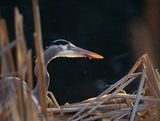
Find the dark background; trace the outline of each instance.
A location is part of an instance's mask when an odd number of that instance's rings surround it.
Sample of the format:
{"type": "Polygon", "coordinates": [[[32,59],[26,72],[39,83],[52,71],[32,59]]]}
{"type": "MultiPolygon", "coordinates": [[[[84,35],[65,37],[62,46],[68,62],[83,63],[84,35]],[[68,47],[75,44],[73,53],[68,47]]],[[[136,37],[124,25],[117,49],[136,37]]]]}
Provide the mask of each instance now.
{"type": "MultiPolygon", "coordinates": [[[[126,74],[132,66],[136,60],[133,49],[131,39],[130,24],[137,19],[143,18],[143,0],[40,0],[41,23],[42,27],[43,40],[44,48],[50,42],[56,39],[62,38],[70,41],[74,44],[78,46],[92,51],[100,54],[106,57],[102,60],[90,60],[85,58],[73,59],[62,58],[58,58],[50,63],[48,67],[49,72],[51,76],[51,80],[50,89],[55,95],[59,103],[72,102],[82,101],[83,100],[97,95],[107,88],[107,85],[111,85],[126,74]]],[[[24,30],[28,48],[34,48],[33,41],[33,32],[34,32],[32,12],[32,4],[31,0],[0,0],[0,17],[6,19],[8,26],[9,35],[11,40],[15,39],[14,22],[14,7],[18,7],[24,18],[24,30]]],[[[130,92],[133,90],[129,87],[127,90],[130,92]]]]}

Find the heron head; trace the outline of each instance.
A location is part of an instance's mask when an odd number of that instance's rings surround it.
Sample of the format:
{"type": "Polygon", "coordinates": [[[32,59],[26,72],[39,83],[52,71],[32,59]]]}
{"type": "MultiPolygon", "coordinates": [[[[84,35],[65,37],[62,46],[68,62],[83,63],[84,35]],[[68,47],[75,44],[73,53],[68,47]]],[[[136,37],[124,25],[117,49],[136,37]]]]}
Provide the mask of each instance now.
{"type": "Polygon", "coordinates": [[[90,51],[83,49],[79,47],[77,47],[71,43],[63,39],[60,39],[56,40],[52,42],[50,47],[52,48],[56,48],[57,53],[57,57],[67,57],[71,58],[80,57],[85,57],[97,59],[103,59],[103,56],[100,55],[90,51]]]}

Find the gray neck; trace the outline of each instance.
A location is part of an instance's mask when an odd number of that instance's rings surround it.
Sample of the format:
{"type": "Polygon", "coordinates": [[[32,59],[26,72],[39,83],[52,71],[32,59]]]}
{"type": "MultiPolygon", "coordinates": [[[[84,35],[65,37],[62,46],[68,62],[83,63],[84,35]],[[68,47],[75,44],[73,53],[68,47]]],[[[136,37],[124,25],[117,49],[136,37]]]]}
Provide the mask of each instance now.
{"type": "MultiPolygon", "coordinates": [[[[44,61],[46,69],[46,72],[45,85],[46,90],[48,90],[50,82],[50,78],[49,74],[47,70],[47,66],[52,59],[55,59],[58,52],[57,50],[56,52],[56,48],[55,48],[51,47],[53,48],[48,48],[48,49],[44,51],[44,61]]],[[[40,94],[39,87],[39,82],[37,79],[37,84],[34,89],[32,93],[37,99],[38,101],[39,99],[39,92],[40,94]]],[[[36,64],[34,70],[35,75],[38,80],[38,69],[37,71],[38,67],[37,69],[38,65],[36,61],[36,64]]]]}

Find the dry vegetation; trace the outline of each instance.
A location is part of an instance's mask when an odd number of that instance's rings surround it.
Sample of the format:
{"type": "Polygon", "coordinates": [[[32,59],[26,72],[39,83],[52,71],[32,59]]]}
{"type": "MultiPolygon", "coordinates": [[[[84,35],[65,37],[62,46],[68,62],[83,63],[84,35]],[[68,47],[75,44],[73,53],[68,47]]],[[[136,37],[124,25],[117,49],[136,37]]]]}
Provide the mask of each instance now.
{"type": "Polygon", "coordinates": [[[11,81],[13,81],[13,85],[9,88],[11,95],[14,95],[10,99],[9,103],[3,103],[0,111],[0,120],[27,121],[47,120],[58,121],[78,121],[82,120],[87,121],[148,121],[160,121],[160,109],[159,105],[160,99],[160,78],[158,70],[154,68],[148,55],[146,54],[141,57],[135,64],[131,69],[129,73],[121,79],[107,89],[98,96],[78,103],[72,104],[66,104],[62,106],[59,106],[51,92],[46,92],[44,85],[44,77],[45,77],[43,53],[42,44],[42,39],[39,15],[38,0],[33,0],[33,12],[35,23],[35,27],[34,40],[39,68],[39,76],[41,96],[40,101],[40,107],[37,111],[33,107],[35,102],[32,93],[32,50],[27,50],[23,30],[23,16],[19,13],[18,9],[15,9],[15,23],[16,41],[9,42],[6,26],[5,20],[0,19],[0,53],[1,71],[2,89],[0,93],[5,100],[5,89],[4,91],[6,76],[15,76],[27,82],[29,87],[28,93],[27,94],[23,84],[20,80],[20,88],[14,87],[16,86],[14,77],[11,81]],[[126,87],[131,83],[138,83],[134,81],[139,81],[139,86],[134,94],[127,94],[122,90],[126,87]],[[16,47],[16,63],[17,67],[15,67],[13,59],[12,50],[13,47],[16,47]],[[46,95],[51,95],[50,98],[46,95]]]}

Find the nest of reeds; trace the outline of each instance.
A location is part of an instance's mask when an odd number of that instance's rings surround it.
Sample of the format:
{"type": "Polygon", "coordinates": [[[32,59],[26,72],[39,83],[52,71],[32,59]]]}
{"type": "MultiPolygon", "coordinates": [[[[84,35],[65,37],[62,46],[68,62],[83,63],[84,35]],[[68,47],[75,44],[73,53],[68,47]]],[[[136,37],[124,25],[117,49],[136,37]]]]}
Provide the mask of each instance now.
{"type": "Polygon", "coordinates": [[[9,42],[9,38],[7,34],[6,24],[5,20],[0,19],[0,49],[1,71],[1,78],[2,82],[1,93],[2,96],[5,100],[5,92],[4,88],[5,80],[7,76],[15,76],[22,80],[26,80],[30,89],[26,95],[24,87],[22,81],[20,81],[20,88],[15,87],[14,78],[13,79],[13,84],[10,89],[13,97],[11,99],[7,104],[3,103],[0,112],[0,120],[25,121],[36,121],[40,120],[63,121],[134,121],[160,121],[160,109],[159,105],[160,99],[160,78],[158,70],[154,68],[149,56],[145,54],[141,57],[138,60],[129,72],[129,73],[108,88],[98,96],[84,101],[72,104],[67,104],[60,106],[57,102],[53,94],[45,90],[44,83],[45,74],[44,67],[42,43],[42,39],[40,24],[38,0],[33,0],[33,9],[35,24],[34,43],[35,41],[36,54],[38,62],[39,68],[38,66],[39,74],[38,79],[40,82],[40,107],[37,111],[33,108],[34,100],[32,93],[32,51],[27,49],[24,36],[23,29],[23,16],[19,13],[18,9],[15,9],[15,21],[16,41],[9,42]],[[139,82],[136,92],[132,94],[127,94],[123,89],[132,83],[136,83],[139,82]],[[11,49],[16,46],[16,57],[17,67],[15,67],[11,50],[11,49]],[[16,100],[14,97],[17,97],[16,100]]]}
{"type": "Polygon", "coordinates": [[[160,119],[160,108],[158,104],[159,104],[160,98],[159,99],[160,93],[160,78],[159,74],[157,70],[153,68],[153,66],[147,54],[145,54],[139,59],[131,69],[129,73],[107,89],[98,96],[94,98],[89,99],[82,102],[77,103],[73,104],[67,104],[60,107],[60,109],[56,108],[48,108],[47,110],[49,115],[54,117],[55,120],[60,121],[78,121],[82,120],[87,121],[152,121],[150,120],[159,121],[160,119]],[[137,81],[139,82],[139,86],[137,88],[136,92],[133,94],[126,94],[124,90],[123,89],[129,85],[131,83],[137,83],[137,81]]]}

